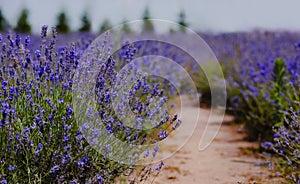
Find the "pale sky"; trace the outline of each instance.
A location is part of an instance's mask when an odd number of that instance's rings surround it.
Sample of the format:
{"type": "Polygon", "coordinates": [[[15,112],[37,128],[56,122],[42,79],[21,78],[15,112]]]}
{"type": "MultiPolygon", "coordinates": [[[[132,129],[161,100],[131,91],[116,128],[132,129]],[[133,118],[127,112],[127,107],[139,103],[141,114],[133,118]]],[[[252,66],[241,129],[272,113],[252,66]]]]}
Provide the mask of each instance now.
{"type": "Polygon", "coordinates": [[[65,10],[69,18],[70,24],[72,29],[77,30],[80,25],[80,18],[85,10],[88,12],[92,20],[92,27],[94,31],[98,30],[103,19],[108,18],[116,26],[125,19],[130,21],[140,19],[146,6],[149,7],[152,18],[161,19],[172,21],[176,21],[181,8],[185,11],[187,20],[190,24],[190,28],[196,31],[210,31],[225,32],[249,30],[259,28],[273,30],[279,29],[290,30],[300,30],[300,20],[299,16],[300,4],[300,0],[206,0],[112,0],[108,1],[100,0],[0,0],[0,6],[4,15],[12,25],[15,25],[21,9],[25,7],[29,10],[30,14],[29,20],[33,27],[33,32],[39,32],[41,26],[45,24],[52,26],[56,24],[56,16],[61,10],[65,10]]]}

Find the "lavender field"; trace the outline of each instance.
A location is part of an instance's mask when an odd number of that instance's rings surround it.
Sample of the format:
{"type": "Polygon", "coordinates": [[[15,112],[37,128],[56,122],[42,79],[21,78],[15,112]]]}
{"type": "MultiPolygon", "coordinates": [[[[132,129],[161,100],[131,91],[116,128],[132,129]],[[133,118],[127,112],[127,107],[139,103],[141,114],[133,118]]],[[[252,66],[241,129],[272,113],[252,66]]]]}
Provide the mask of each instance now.
{"type": "MultiPolygon", "coordinates": [[[[72,22],[66,12],[74,12],[70,6],[58,14],[56,25],[48,24],[45,14],[34,14],[37,3],[20,11],[19,18],[13,23],[4,17],[11,14],[6,7],[14,8],[4,2],[0,2],[0,21],[0,184],[30,183],[69,183],[73,184],[140,183],[187,183],[191,184],[210,183],[289,183],[300,184],[300,32],[293,29],[250,29],[244,30],[229,28],[235,31],[210,31],[200,28],[190,29],[184,9],[180,9],[177,22],[152,18],[147,4],[141,20],[127,22],[124,15],[122,24],[113,25],[108,18],[103,18],[99,31],[95,31],[95,19],[94,7],[89,6],[81,18],[81,27],[74,29],[76,21],[72,22]],[[36,18],[32,25],[28,21],[31,11],[36,18]],[[46,19],[37,19],[37,15],[46,19]],[[34,30],[38,24],[39,31],[34,30]]],[[[201,22],[194,13],[190,20],[197,20],[205,26],[211,21],[201,22]]],[[[187,14],[195,12],[188,8],[187,14]]]]}
{"type": "MultiPolygon", "coordinates": [[[[135,182],[140,182],[153,177],[159,173],[164,164],[138,166],[139,159],[131,156],[142,155],[143,159],[153,158],[160,147],[156,146],[135,150],[127,160],[130,164],[120,163],[111,160],[101,153],[109,154],[112,150],[111,143],[95,139],[104,151],[99,153],[94,149],[90,141],[105,131],[119,140],[134,144],[155,143],[166,138],[181,122],[167,111],[157,109],[150,113],[149,108],[151,99],[159,98],[161,103],[166,103],[174,95],[174,91],[168,82],[157,79],[144,79],[135,81],[127,96],[131,110],[139,114],[132,123],[133,129],[127,126],[118,119],[110,103],[113,97],[112,85],[117,81],[116,68],[121,67],[116,65],[116,60],[128,63],[135,58],[148,52],[161,52],[165,56],[174,58],[179,63],[192,69],[196,67],[182,53],[168,52],[166,46],[149,43],[145,46],[137,44],[125,44],[117,54],[110,56],[108,42],[104,39],[102,46],[106,56],[100,68],[95,90],[98,116],[102,118],[105,125],[90,127],[84,124],[79,126],[74,116],[72,102],[72,94],[73,76],[83,53],[88,47],[96,35],[88,34],[58,35],[54,27],[49,31],[47,26],[43,26],[40,37],[32,35],[7,34],[1,33],[1,183],[62,183],[66,182],[77,183],[108,183],[120,180],[135,182]],[[148,126],[144,118],[151,118],[154,128],[143,131],[142,127],[148,126]],[[83,137],[84,131],[88,131],[91,137],[83,137]]],[[[265,164],[271,169],[290,182],[299,183],[299,151],[300,147],[299,116],[300,81],[299,76],[300,67],[299,50],[300,33],[276,32],[255,31],[257,32],[222,34],[200,34],[212,49],[219,60],[226,78],[228,98],[227,111],[235,116],[236,121],[244,126],[249,141],[258,141],[261,145],[260,152],[267,154],[265,164]]],[[[197,87],[202,96],[203,103],[209,101],[208,86],[203,84],[204,79],[195,72],[191,74],[195,81],[201,81],[197,87]]],[[[170,75],[174,72],[164,68],[166,75],[170,75]]],[[[182,34],[177,36],[186,36],[182,34]]]]}

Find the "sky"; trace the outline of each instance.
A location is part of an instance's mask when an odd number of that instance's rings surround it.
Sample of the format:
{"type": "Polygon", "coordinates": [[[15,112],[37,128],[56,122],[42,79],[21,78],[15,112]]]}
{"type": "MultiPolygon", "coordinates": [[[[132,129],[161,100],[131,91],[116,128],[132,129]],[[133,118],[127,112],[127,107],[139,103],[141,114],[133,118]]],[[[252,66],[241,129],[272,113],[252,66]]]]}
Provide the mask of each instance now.
{"type": "Polygon", "coordinates": [[[254,30],[252,29],[285,30],[300,31],[300,20],[299,16],[300,0],[205,0],[109,0],[17,0],[0,0],[0,7],[7,20],[13,25],[15,25],[21,10],[26,7],[29,11],[29,20],[32,25],[34,32],[39,32],[41,26],[46,24],[52,26],[56,24],[56,18],[58,13],[64,10],[67,14],[71,28],[76,31],[80,26],[80,18],[86,10],[92,21],[92,29],[95,31],[99,30],[100,25],[105,18],[109,19],[115,27],[124,20],[131,21],[141,19],[145,7],[149,7],[150,13],[152,18],[173,21],[177,21],[180,10],[184,10],[186,14],[186,19],[191,30],[198,31],[228,32],[254,30]]]}

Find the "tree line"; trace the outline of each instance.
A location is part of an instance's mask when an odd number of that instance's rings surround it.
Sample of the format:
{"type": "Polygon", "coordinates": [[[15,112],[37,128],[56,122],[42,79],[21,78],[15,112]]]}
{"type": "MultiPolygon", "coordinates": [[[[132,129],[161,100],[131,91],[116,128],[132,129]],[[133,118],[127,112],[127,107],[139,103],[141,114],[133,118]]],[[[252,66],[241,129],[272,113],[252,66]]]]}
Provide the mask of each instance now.
{"type": "MultiPolygon", "coordinates": [[[[31,33],[32,29],[30,24],[28,20],[29,14],[28,9],[23,9],[20,14],[17,20],[17,23],[15,27],[11,26],[11,25],[4,16],[0,9],[0,31],[4,31],[13,30],[20,33],[31,33]]],[[[69,25],[68,17],[66,13],[63,11],[57,15],[56,26],[58,33],[68,33],[72,31],[69,25]]],[[[143,20],[143,31],[153,32],[155,28],[151,20],[150,10],[147,7],[144,11],[142,18],[143,20]]],[[[90,32],[92,27],[91,21],[89,15],[85,11],[81,18],[81,26],[75,31],[84,32],[90,32]]],[[[182,9],[178,16],[178,21],[179,27],[176,29],[170,27],[170,32],[180,31],[184,32],[188,24],[186,21],[186,17],[185,13],[182,9]]],[[[99,33],[102,33],[111,28],[112,28],[112,24],[108,18],[105,18],[99,28],[99,33]]],[[[128,24],[123,24],[123,30],[127,33],[132,32],[128,24]]],[[[126,23],[125,19],[122,23],[126,23]]]]}

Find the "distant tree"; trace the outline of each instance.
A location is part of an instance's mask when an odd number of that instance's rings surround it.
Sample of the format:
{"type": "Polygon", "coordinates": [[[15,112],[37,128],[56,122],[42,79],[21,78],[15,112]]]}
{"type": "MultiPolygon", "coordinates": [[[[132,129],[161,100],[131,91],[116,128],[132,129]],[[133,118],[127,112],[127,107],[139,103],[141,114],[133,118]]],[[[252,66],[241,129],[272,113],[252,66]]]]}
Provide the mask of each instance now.
{"type": "Polygon", "coordinates": [[[28,11],[27,9],[23,9],[21,12],[20,16],[19,16],[15,30],[20,33],[29,33],[31,32],[31,28],[30,23],[29,25],[27,18],[28,20],[28,11]]]}
{"type": "Polygon", "coordinates": [[[150,14],[148,7],[147,7],[144,12],[143,15],[143,31],[146,32],[152,32],[154,31],[154,27],[150,19],[151,19],[150,14]]]}
{"type": "Polygon", "coordinates": [[[7,31],[10,27],[7,21],[3,15],[1,9],[0,12],[0,31],[7,31]]]}
{"type": "Polygon", "coordinates": [[[129,33],[133,32],[132,31],[128,23],[127,24],[127,20],[125,20],[122,22],[122,26],[120,27],[122,27],[122,31],[128,34],[129,33]]]}
{"type": "Polygon", "coordinates": [[[186,28],[188,25],[186,21],[186,16],[184,11],[182,9],[180,13],[179,12],[179,17],[178,24],[180,25],[179,30],[183,32],[187,31],[186,30],[186,28]]]}
{"type": "Polygon", "coordinates": [[[63,12],[62,12],[58,14],[57,18],[57,22],[56,26],[57,32],[63,33],[67,33],[70,32],[70,28],[68,24],[68,20],[66,14],[63,12]]]}
{"type": "Polygon", "coordinates": [[[99,32],[102,33],[112,28],[112,25],[110,21],[108,21],[110,20],[106,18],[106,20],[105,18],[102,24],[101,24],[99,32]]]}
{"type": "Polygon", "coordinates": [[[79,30],[81,32],[89,32],[91,29],[91,24],[88,14],[85,12],[82,17],[81,20],[82,24],[79,30]]]}

